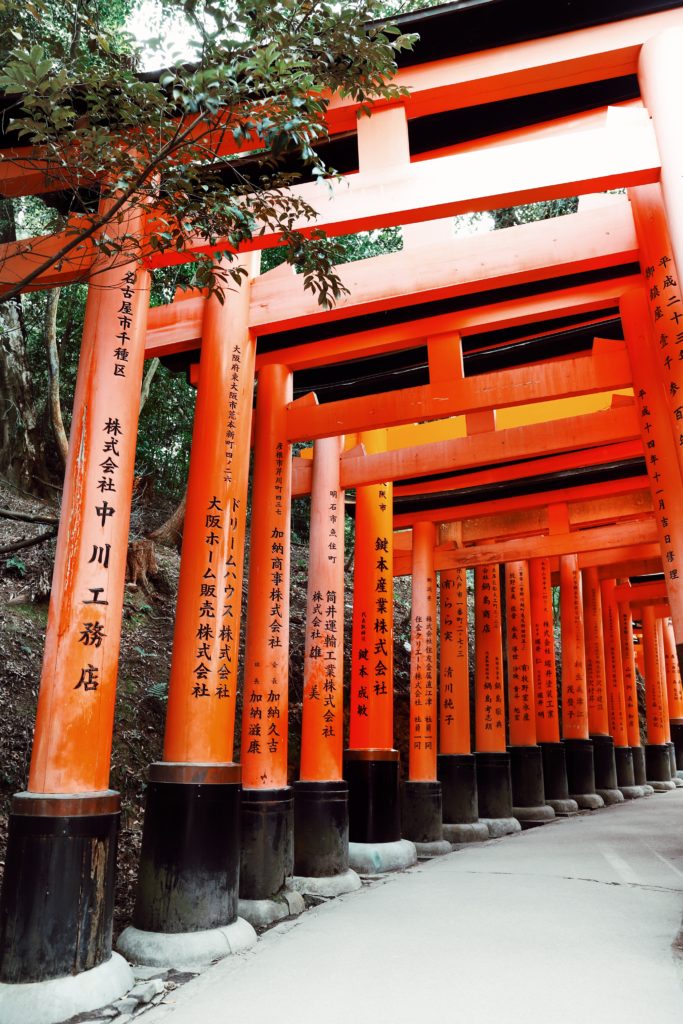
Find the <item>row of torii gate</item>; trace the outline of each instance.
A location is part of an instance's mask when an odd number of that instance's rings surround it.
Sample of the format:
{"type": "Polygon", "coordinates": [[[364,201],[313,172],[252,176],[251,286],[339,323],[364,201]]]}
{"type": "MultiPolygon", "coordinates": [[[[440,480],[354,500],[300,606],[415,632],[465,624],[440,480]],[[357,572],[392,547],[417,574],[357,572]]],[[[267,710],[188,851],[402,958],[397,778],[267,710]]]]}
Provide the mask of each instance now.
{"type": "MultiPolygon", "coordinates": [[[[131,984],[126,962],[111,951],[114,871],[120,797],[108,785],[140,385],[145,357],[185,358],[197,395],[163,757],[150,771],[135,915],[118,946],[132,961],[203,963],[253,942],[252,926],[294,909],[290,874],[305,892],[341,893],[360,884],[354,871],[389,871],[458,842],[498,835],[563,814],[674,787],[683,762],[683,394],[683,301],[677,268],[683,265],[683,158],[677,120],[683,85],[683,10],[679,8],[400,69],[411,97],[357,122],[351,102],[331,104],[330,134],[357,131],[359,169],[329,195],[310,183],[295,189],[319,210],[319,225],[337,234],[404,224],[404,250],[340,268],[350,296],[324,312],[286,268],[257,276],[258,253],[242,255],[249,279],[223,303],[195,292],[148,311],[149,271],[165,261],[108,270],[87,246],[33,283],[35,288],[67,283],[99,270],[89,287],[28,790],[14,797],[0,913],[0,1021],[18,1020],[46,992],[45,1020],[64,1019],[60,985],[83,982],[70,1013],[109,1001],[131,984]],[[637,73],[642,98],[508,130],[503,135],[411,154],[410,122],[439,112],[581,85],[637,73]],[[312,496],[300,780],[290,788],[287,774],[290,532],[291,499],[312,496]],[[401,794],[393,730],[393,576],[413,576],[409,764],[401,794]],[[577,194],[583,197],[578,213],[466,239],[452,236],[452,214],[577,194]],[[347,743],[343,710],[344,492],[356,489],[352,656],[347,743]],[[344,396],[348,375],[416,351],[424,356],[416,384],[344,396]],[[249,577],[245,649],[238,649],[255,378],[249,577]],[[648,741],[641,745],[635,665],[643,651],[648,741]],[[561,694],[555,670],[552,587],[560,584],[561,694]],[[240,761],[233,750],[238,662],[244,665],[240,761]],[[475,637],[474,752],[471,745],[468,631],[475,637]],[[468,622],[466,569],[475,569],[474,619],[468,622]],[[318,382],[328,401],[294,390],[297,380],[318,382]],[[313,449],[291,458],[296,441],[314,441],[313,449]],[[482,352],[490,369],[468,373],[482,352]]],[[[15,154],[0,165],[1,188],[9,195],[45,193],[51,179],[15,154]]],[[[4,248],[4,284],[60,240],[36,239],[4,248]]],[[[144,212],[132,209],[125,230],[145,232],[144,212]]]]}

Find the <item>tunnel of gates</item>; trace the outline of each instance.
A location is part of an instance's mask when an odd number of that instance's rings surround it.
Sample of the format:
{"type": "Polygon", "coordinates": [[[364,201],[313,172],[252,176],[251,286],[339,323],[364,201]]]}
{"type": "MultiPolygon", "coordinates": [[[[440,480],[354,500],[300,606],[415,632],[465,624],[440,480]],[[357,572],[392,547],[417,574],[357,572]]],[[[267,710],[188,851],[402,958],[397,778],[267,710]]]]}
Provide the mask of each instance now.
{"type": "MultiPolygon", "coordinates": [[[[284,267],[258,275],[258,252],[242,254],[248,280],[222,304],[195,291],[148,311],[149,272],[165,261],[109,269],[86,246],[31,285],[48,288],[99,273],[89,287],[29,782],[14,800],[0,916],[2,991],[102,969],[111,963],[113,883],[119,801],[108,782],[140,383],[145,358],[161,356],[188,370],[197,392],[163,758],[151,766],[135,916],[119,947],[136,960],[173,941],[224,933],[279,893],[289,877],[356,885],[354,872],[409,864],[416,845],[428,852],[610,802],[672,788],[683,761],[683,334],[683,301],[677,267],[683,266],[683,162],[678,121],[683,85],[683,5],[616,3],[590,18],[580,3],[559,23],[485,26],[485,13],[453,5],[415,17],[423,40],[397,77],[410,96],[359,120],[350,102],[332,102],[328,130],[349,149],[349,173],[329,198],[313,183],[294,186],[319,212],[318,225],[337,235],[402,224],[403,250],[339,268],[349,294],[327,312],[284,267]],[[300,779],[287,781],[290,512],[292,498],[311,494],[311,522],[300,779]],[[393,732],[393,576],[412,576],[409,778],[401,789],[393,732]],[[470,237],[454,236],[453,215],[578,195],[578,213],[470,237]],[[344,509],[348,490],[355,490],[355,553],[349,734],[343,729],[344,509]],[[561,588],[561,692],[555,667],[552,593],[561,588]],[[244,664],[241,752],[233,751],[238,662],[244,664]],[[641,745],[636,679],[637,662],[646,682],[647,742],[641,745]],[[474,750],[471,744],[468,630],[475,636],[474,750]],[[249,577],[242,571],[253,425],[249,577]],[[242,586],[248,587],[246,643],[239,649],[242,586]],[[467,569],[474,569],[474,613],[468,608],[467,569]],[[291,457],[299,440],[314,446],[291,457]]],[[[52,238],[3,247],[5,281],[19,278],[27,260],[57,244],[52,238]]],[[[9,159],[0,166],[5,194],[45,193],[50,180],[13,170],[9,159]]],[[[125,230],[145,233],[145,213],[132,209],[125,230]]]]}

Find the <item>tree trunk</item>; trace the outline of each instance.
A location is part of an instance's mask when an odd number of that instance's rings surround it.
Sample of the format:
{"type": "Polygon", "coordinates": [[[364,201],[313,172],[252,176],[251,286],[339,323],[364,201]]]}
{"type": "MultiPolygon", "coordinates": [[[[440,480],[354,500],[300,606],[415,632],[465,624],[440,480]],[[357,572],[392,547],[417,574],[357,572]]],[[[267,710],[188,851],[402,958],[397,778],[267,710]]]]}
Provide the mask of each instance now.
{"type": "MultiPolygon", "coordinates": [[[[31,375],[28,367],[25,336],[20,298],[0,304],[0,471],[13,483],[24,490],[40,493],[41,489],[36,478],[43,474],[44,460],[43,440],[34,401],[31,375]]],[[[10,242],[16,239],[14,212],[11,200],[2,200],[0,204],[0,242],[10,242]]]]}
{"type": "Polygon", "coordinates": [[[48,294],[45,315],[45,338],[47,353],[49,384],[49,403],[51,422],[62,465],[66,465],[68,446],[68,440],[63,422],[60,397],[60,367],[59,352],[57,342],[57,313],[61,288],[52,288],[48,294]]]}
{"type": "Polygon", "coordinates": [[[159,527],[149,535],[150,539],[158,543],[168,547],[175,547],[179,550],[181,550],[186,504],[186,493],[178,506],[169,518],[159,527]]]}
{"type": "Polygon", "coordinates": [[[141,413],[148,399],[152,381],[160,364],[160,358],[154,357],[149,363],[144,375],[141,390],[140,411],[141,413]]]}

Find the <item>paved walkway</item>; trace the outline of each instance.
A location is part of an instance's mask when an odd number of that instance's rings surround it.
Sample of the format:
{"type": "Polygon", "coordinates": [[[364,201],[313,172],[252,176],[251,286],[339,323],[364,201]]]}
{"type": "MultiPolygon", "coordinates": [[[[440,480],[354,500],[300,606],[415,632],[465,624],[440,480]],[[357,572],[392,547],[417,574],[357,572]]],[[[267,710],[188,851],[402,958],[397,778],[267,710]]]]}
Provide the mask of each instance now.
{"type": "Polygon", "coordinates": [[[435,1019],[451,1024],[479,1021],[500,1024],[683,1024],[683,963],[671,948],[683,915],[683,789],[628,803],[453,853],[319,907],[263,935],[254,951],[227,959],[167,997],[167,1002],[143,1017],[144,1024],[222,1024],[412,1024],[435,1019]]]}

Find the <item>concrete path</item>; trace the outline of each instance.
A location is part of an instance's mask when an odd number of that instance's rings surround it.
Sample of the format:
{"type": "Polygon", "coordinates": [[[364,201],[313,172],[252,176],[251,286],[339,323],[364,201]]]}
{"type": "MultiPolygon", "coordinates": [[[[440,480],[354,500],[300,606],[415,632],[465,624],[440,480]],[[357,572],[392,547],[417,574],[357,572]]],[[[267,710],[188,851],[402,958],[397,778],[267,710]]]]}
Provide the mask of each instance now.
{"type": "Polygon", "coordinates": [[[254,951],[224,961],[168,996],[165,1003],[144,1016],[144,1024],[223,1024],[413,1024],[437,1018],[445,1024],[480,1022],[510,1024],[683,1024],[683,963],[672,948],[683,914],[683,789],[611,807],[450,854],[326,904],[263,935],[254,951]]]}

